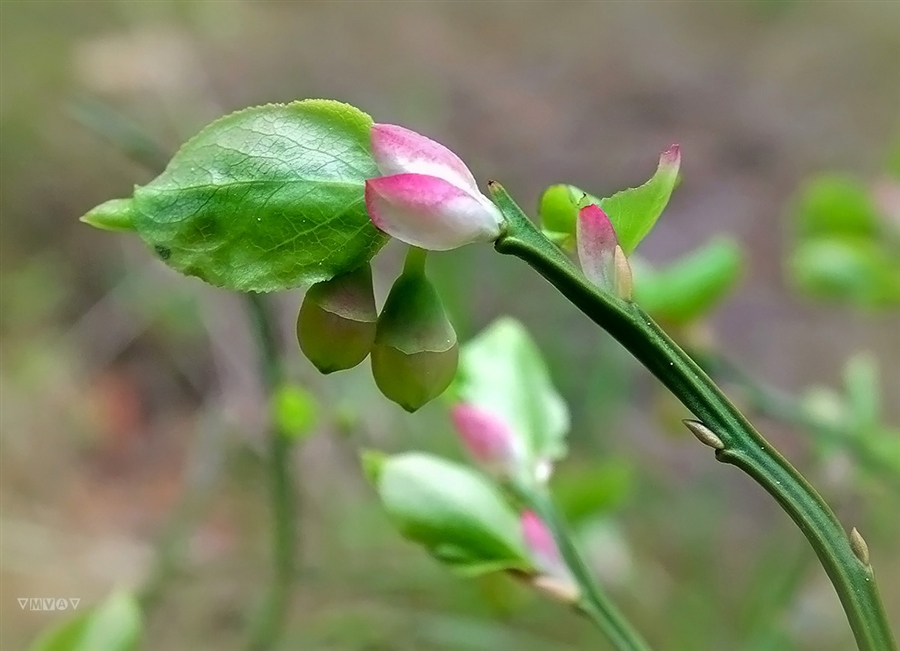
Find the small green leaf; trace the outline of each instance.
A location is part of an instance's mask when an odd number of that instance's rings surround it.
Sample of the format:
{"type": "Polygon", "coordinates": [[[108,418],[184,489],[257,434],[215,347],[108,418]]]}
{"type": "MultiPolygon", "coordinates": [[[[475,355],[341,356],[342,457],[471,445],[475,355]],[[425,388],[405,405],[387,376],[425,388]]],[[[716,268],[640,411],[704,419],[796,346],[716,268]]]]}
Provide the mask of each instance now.
{"type": "Polygon", "coordinates": [[[900,259],[890,253],[876,240],[841,237],[815,237],[800,244],[790,257],[788,270],[792,280],[797,288],[815,298],[848,301],[868,307],[885,307],[900,303],[900,259]]]}
{"type": "Polygon", "coordinates": [[[495,322],[462,348],[458,375],[455,381],[455,395],[461,401],[487,409],[503,419],[523,440],[532,460],[561,458],[566,452],[565,436],[569,428],[569,414],[566,404],[553,386],[546,366],[538,349],[523,326],[513,319],[505,318],[495,322]]]}
{"type": "Polygon", "coordinates": [[[563,184],[557,184],[547,188],[542,195],[539,202],[539,215],[543,229],[560,234],[570,235],[575,233],[578,208],[579,203],[586,194],[574,186],[563,184]]]}
{"type": "Polygon", "coordinates": [[[78,649],[89,619],[92,613],[88,611],[64,621],[56,626],[42,633],[29,647],[29,651],[72,651],[78,649]]]}
{"type": "Polygon", "coordinates": [[[661,155],[657,170],[651,179],[640,186],[624,190],[600,201],[599,205],[605,211],[613,225],[620,245],[626,254],[630,254],[640,242],[650,231],[665,208],[678,181],[680,165],[680,148],[676,145],[661,155]]]}
{"type": "Polygon", "coordinates": [[[113,595],[100,605],[64,623],[42,636],[30,647],[30,651],[133,651],[137,648],[142,632],[142,617],[137,600],[131,594],[119,593],[113,595]]]}
{"type": "Polygon", "coordinates": [[[528,571],[532,569],[522,536],[518,517],[494,485],[474,470],[427,454],[412,452],[371,461],[371,456],[364,457],[364,465],[377,467],[367,469],[367,475],[376,477],[374,483],[387,514],[404,537],[423,546],[436,558],[464,576],[475,576],[491,572],[514,569],[528,571]]]}
{"type": "Polygon", "coordinates": [[[868,188],[860,181],[850,176],[838,174],[824,174],[809,181],[801,191],[794,210],[797,233],[801,239],[824,235],[876,236],[879,231],[879,219],[868,188]]]}
{"type": "Polygon", "coordinates": [[[299,385],[293,384],[284,384],[277,389],[272,398],[273,412],[273,420],[282,436],[295,441],[301,440],[307,436],[312,430],[316,420],[317,410],[317,403],[313,395],[299,385]]]}
{"type": "Polygon", "coordinates": [[[244,109],[213,122],[180,148],[160,177],[135,190],[133,199],[104,204],[84,217],[97,223],[130,213],[139,236],[166,263],[183,274],[196,276],[216,286],[242,291],[275,291],[326,280],[367,263],[387,239],[371,225],[364,203],[364,181],[379,175],[370,151],[369,134],[372,121],[368,115],[346,104],[328,100],[306,100],[283,105],[270,105],[244,109]]]}
{"type": "Polygon", "coordinates": [[[735,285],[740,275],[742,264],[741,251],[733,241],[726,239],[714,239],[676,262],[660,270],[652,270],[643,265],[634,265],[636,279],[635,284],[635,299],[646,311],[659,320],[678,325],[688,323],[708,313],[735,285]]]}

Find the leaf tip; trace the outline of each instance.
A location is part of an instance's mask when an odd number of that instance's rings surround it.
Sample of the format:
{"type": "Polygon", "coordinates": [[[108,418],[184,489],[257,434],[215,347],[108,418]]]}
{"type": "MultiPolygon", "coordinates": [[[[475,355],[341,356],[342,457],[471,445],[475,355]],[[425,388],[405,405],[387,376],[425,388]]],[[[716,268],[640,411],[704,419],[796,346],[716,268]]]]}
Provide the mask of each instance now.
{"type": "Polygon", "coordinates": [[[672,168],[673,171],[677,172],[680,166],[681,156],[681,148],[680,144],[673,144],[660,155],[660,166],[663,167],[672,168]]]}
{"type": "Polygon", "coordinates": [[[80,221],[99,229],[118,232],[136,232],[132,199],[112,199],[101,204],[92,209],[80,218],[80,221]]]}

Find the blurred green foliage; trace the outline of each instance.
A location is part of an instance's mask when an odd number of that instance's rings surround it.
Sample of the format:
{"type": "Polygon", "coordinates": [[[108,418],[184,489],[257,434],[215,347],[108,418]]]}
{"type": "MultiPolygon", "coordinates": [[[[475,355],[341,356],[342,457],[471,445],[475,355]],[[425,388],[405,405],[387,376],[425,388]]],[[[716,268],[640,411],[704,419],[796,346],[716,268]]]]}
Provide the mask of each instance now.
{"type": "Polygon", "coordinates": [[[106,601],[75,617],[67,620],[42,636],[30,647],[30,651],[135,651],[140,643],[142,628],[141,613],[136,599],[127,593],[118,593],[109,597],[106,601]]]}
{"type": "Polygon", "coordinates": [[[793,223],[793,246],[787,266],[791,281],[801,291],[815,298],[846,303],[872,309],[885,309],[900,305],[900,226],[880,211],[873,198],[872,189],[858,179],[844,174],[823,174],[812,179],[800,190],[791,211],[793,223]]]}

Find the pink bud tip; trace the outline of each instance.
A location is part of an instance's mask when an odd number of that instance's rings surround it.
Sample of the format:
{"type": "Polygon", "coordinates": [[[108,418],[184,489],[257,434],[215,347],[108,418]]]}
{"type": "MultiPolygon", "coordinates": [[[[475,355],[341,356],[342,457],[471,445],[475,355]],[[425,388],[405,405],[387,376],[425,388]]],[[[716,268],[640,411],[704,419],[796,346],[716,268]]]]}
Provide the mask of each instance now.
{"type": "Polygon", "coordinates": [[[552,534],[549,529],[534,511],[526,510],[521,514],[521,524],[523,536],[527,547],[535,556],[537,560],[555,560],[560,558],[557,546],[552,534]]]}
{"type": "Polygon", "coordinates": [[[592,283],[606,290],[612,290],[614,286],[614,262],[615,252],[618,242],[614,228],[608,216],[599,206],[592,204],[580,209],[576,229],[576,234],[578,257],[584,274],[592,283]]]}
{"type": "Polygon", "coordinates": [[[370,136],[373,154],[377,167],[383,176],[407,173],[422,174],[441,178],[460,188],[474,193],[478,192],[477,184],[471,172],[462,160],[445,146],[418,133],[400,126],[387,124],[375,124],[371,129],[370,136]]]}
{"type": "Polygon", "coordinates": [[[451,411],[451,418],[463,441],[468,452],[474,460],[494,470],[502,472],[511,470],[516,458],[515,434],[503,419],[491,411],[466,403],[455,405],[451,411]]]}
{"type": "Polygon", "coordinates": [[[681,153],[681,148],[679,144],[672,144],[669,148],[662,153],[660,157],[660,166],[672,166],[677,169],[680,165],[681,153]]]}

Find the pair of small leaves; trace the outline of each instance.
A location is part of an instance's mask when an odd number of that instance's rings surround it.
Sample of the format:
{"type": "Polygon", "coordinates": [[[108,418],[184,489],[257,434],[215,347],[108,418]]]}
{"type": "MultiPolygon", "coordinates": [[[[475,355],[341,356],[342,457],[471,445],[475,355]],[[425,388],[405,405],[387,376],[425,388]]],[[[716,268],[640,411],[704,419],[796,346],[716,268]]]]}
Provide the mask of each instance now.
{"type": "MultiPolygon", "coordinates": [[[[788,271],[795,286],[806,294],[820,299],[840,301],[871,308],[884,308],[900,304],[900,231],[887,212],[899,210],[896,206],[879,206],[875,200],[875,192],[859,180],[843,174],[827,174],[813,179],[802,188],[792,209],[795,229],[795,247],[789,258],[788,271]]],[[[897,202],[900,195],[900,182],[896,179],[883,179],[888,203],[897,202]]]]}
{"type": "Polygon", "coordinates": [[[650,180],[638,187],[626,189],[606,198],[598,198],[572,185],[561,184],[549,187],[542,195],[539,206],[539,213],[543,227],[550,237],[558,242],[565,241],[574,236],[579,209],[590,204],[599,205],[610,219],[620,245],[626,254],[630,254],[651,230],[667,205],[679,178],[680,154],[678,146],[674,146],[661,155],[657,170],[650,180]]]}
{"type": "Polygon", "coordinates": [[[138,602],[132,595],[121,593],[112,595],[103,603],[64,622],[40,636],[30,647],[30,651],[136,651],[142,632],[142,618],[138,602]]]}
{"type": "Polygon", "coordinates": [[[369,261],[388,238],[371,225],[364,203],[365,180],[379,175],[370,151],[369,136],[372,120],[368,115],[348,105],[330,100],[306,100],[283,105],[270,105],[244,109],[213,122],[181,147],[162,174],[145,186],[136,187],[133,198],[111,200],[84,215],[83,221],[112,230],[133,230],[172,268],[217,286],[240,291],[271,291],[288,289],[329,279],[369,261]]]}

